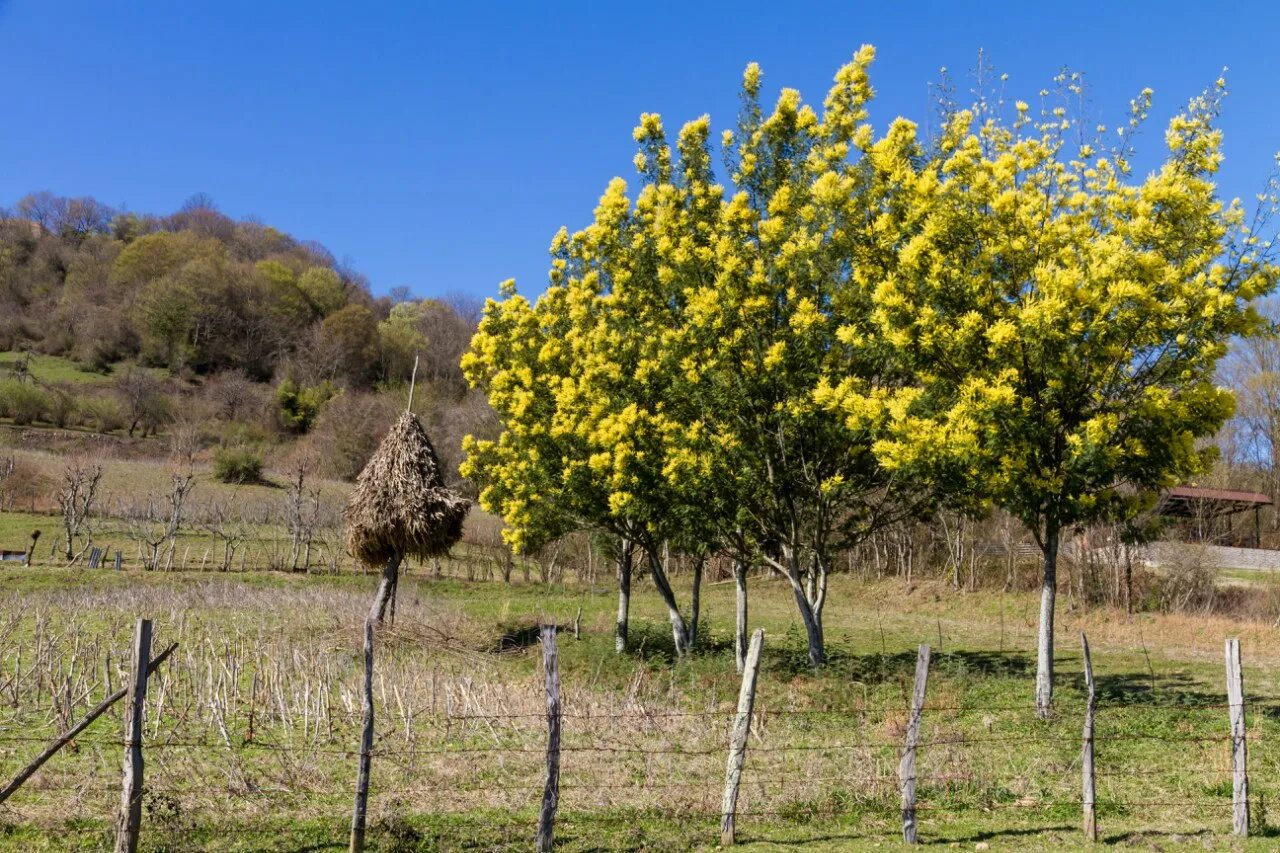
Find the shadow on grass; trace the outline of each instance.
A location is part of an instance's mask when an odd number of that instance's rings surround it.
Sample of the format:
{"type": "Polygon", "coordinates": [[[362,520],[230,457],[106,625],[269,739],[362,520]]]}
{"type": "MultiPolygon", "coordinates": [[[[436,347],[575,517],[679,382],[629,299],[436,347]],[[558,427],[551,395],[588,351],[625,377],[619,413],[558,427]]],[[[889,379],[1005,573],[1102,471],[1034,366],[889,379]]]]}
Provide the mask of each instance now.
{"type": "Polygon", "coordinates": [[[1137,830],[1109,835],[1103,835],[1099,837],[1101,843],[1111,845],[1123,844],[1127,846],[1141,845],[1145,843],[1151,845],[1151,849],[1159,849],[1156,843],[1160,841],[1171,842],[1177,842],[1192,839],[1209,839],[1214,837],[1215,833],[1207,829],[1200,828],[1181,832],[1164,830],[1137,830]]]}
{"type": "Polygon", "coordinates": [[[1078,829],[1072,825],[1058,825],[1056,826],[1032,827],[1017,829],[1012,829],[981,831],[959,836],[941,835],[935,837],[922,833],[921,842],[926,845],[942,846],[1026,837],[1058,832],[1072,832],[1078,829]]]}
{"type": "MultiPolygon", "coordinates": [[[[869,685],[897,682],[914,677],[917,655],[915,650],[890,653],[851,654],[841,649],[827,647],[827,661],[819,672],[825,675],[833,675],[869,685]]],[[[970,676],[999,677],[1022,677],[1032,672],[1032,662],[1027,656],[1010,652],[962,651],[934,653],[931,659],[931,672],[955,678],[970,676]]],[[[791,677],[814,673],[806,649],[792,646],[770,648],[767,644],[763,654],[765,664],[772,672],[791,677]]]]}
{"type": "MultiPolygon", "coordinates": [[[[1159,708],[1203,708],[1222,705],[1226,702],[1225,685],[1221,693],[1182,673],[1157,675],[1153,682],[1151,673],[1137,672],[1102,675],[1095,677],[1096,690],[1099,706],[1120,705],[1159,708]]],[[[1082,673],[1074,678],[1072,684],[1082,695],[1086,691],[1082,673]]],[[[1251,701],[1259,701],[1263,697],[1250,697],[1251,701]]],[[[1267,712],[1277,710],[1269,708],[1267,712]]]]}

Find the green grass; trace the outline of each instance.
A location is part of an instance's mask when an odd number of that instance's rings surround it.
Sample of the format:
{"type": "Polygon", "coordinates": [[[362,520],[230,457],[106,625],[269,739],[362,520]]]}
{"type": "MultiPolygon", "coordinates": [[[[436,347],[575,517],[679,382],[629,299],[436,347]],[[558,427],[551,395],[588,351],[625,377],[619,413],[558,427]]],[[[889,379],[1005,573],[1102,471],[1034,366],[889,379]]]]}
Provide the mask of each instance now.
{"type": "MultiPolygon", "coordinates": [[[[87,370],[70,359],[58,356],[31,354],[29,364],[30,375],[39,383],[67,383],[80,384],[103,383],[106,379],[103,374],[87,370]]],[[[7,378],[11,377],[19,362],[26,357],[21,353],[0,351],[0,378],[7,378]]]]}
{"type": "MultiPolygon", "coordinates": [[[[738,834],[745,850],[866,850],[898,846],[896,765],[917,643],[929,642],[935,649],[920,759],[920,836],[928,844],[1008,850],[1084,849],[1078,828],[1080,706],[1083,698],[1077,631],[1089,631],[1100,692],[1098,734],[1100,824],[1105,841],[1166,849],[1272,849],[1270,835],[1235,848],[1230,842],[1226,744],[1210,740],[1226,732],[1221,661],[1223,636],[1242,636],[1249,697],[1274,710],[1280,630],[1213,618],[1074,611],[1065,595],[1059,621],[1058,716],[1038,722],[1030,708],[1035,601],[1031,594],[957,593],[937,583],[861,582],[844,575],[833,581],[826,620],[831,664],[815,674],[805,663],[802,631],[786,588],[769,579],[752,578],[752,624],[767,631],[754,733],[748,753],[738,834]]],[[[560,659],[566,713],[560,850],[707,850],[716,846],[725,728],[738,688],[731,648],[733,585],[705,586],[705,646],[686,660],[673,661],[662,606],[647,584],[637,581],[630,653],[613,654],[614,590],[608,585],[435,581],[415,566],[403,582],[396,623],[379,645],[378,729],[387,754],[374,758],[371,850],[527,850],[532,836],[544,737],[540,661],[529,628],[550,620],[567,628],[581,609],[582,639],[561,632],[560,659]],[[598,744],[657,751],[633,755],[577,749],[598,744]]],[[[342,850],[349,811],[358,700],[360,622],[376,579],[357,575],[310,577],[260,572],[224,576],[13,567],[0,573],[0,776],[11,771],[55,730],[66,677],[92,701],[108,648],[118,668],[135,614],[156,618],[158,646],[177,639],[180,650],[151,694],[148,773],[166,797],[146,807],[145,850],[342,850]],[[254,742],[290,745],[286,753],[240,747],[252,729],[254,742]],[[227,750],[209,698],[215,695],[233,747],[227,750]],[[257,790],[287,788],[297,795],[243,794],[245,779],[257,790]],[[20,649],[27,677],[10,687],[20,649]],[[251,713],[244,697],[257,680],[259,700],[251,713]],[[162,748],[173,740],[209,745],[162,748]],[[34,742],[4,742],[18,731],[34,742]]],[[[0,847],[33,850],[99,849],[108,842],[120,753],[108,742],[121,722],[115,713],[54,760],[14,798],[0,847]],[[67,783],[84,792],[67,800],[67,783]]],[[[1254,799],[1261,809],[1276,801],[1280,722],[1255,708],[1250,720],[1254,799]]],[[[675,580],[686,602],[688,577],[675,580]]]]}

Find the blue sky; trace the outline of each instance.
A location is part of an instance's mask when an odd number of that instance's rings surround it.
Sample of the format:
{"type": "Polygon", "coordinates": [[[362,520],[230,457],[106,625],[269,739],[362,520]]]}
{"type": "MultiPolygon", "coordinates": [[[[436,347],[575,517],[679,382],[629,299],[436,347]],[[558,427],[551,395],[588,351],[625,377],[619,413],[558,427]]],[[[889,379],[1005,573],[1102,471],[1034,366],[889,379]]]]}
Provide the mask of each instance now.
{"type": "MultiPolygon", "coordinates": [[[[582,226],[611,175],[631,176],[631,130],[641,111],[660,111],[670,128],[707,112],[718,129],[733,124],[741,68],[752,59],[763,65],[767,93],[791,85],[819,103],[835,70],[865,41],[876,45],[874,120],[880,128],[898,114],[921,120],[929,108],[927,86],[946,65],[963,85],[980,47],[1009,79],[1009,95],[1030,100],[1064,64],[1087,73],[1098,117],[1119,121],[1129,99],[1146,85],[1156,89],[1156,124],[1230,65],[1223,194],[1250,197],[1263,183],[1280,143],[1280,18],[1270,2],[1105,4],[872,2],[668,3],[72,3],[0,0],[0,56],[6,82],[0,115],[0,205],[36,189],[87,196],[137,211],[170,212],[192,193],[208,192],[230,216],[254,216],[305,239],[316,239],[369,276],[376,293],[402,284],[421,297],[456,291],[492,295],[501,279],[516,277],[526,292],[542,289],[548,241],[559,225],[582,226]]],[[[1147,151],[1160,144],[1159,126],[1145,134],[1147,151]]]]}

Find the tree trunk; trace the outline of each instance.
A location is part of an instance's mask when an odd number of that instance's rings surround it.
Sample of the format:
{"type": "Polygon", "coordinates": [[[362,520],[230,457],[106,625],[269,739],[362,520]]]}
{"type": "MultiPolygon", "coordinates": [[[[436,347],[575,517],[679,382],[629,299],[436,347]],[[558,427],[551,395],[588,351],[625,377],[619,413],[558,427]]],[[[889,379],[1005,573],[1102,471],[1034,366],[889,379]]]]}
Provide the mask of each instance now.
{"type": "Polygon", "coordinates": [[[697,643],[699,632],[701,587],[705,564],[705,556],[698,556],[695,561],[691,602],[691,619],[689,631],[689,645],[693,647],[697,643]]]}
{"type": "Polygon", "coordinates": [[[1133,595],[1132,572],[1133,565],[1132,550],[1132,546],[1125,544],[1125,553],[1124,582],[1125,587],[1124,591],[1125,605],[1127,614],[1133,615],[1133,595]]]}
{"type": "Polygon", "coordinates": [[[806,630],[810,665],[816,668],[821,666],[825,661],[825,648],[821,618],[821,610],[825,595],[825,574],[819,582],[818,575],[825,567],[816,559],[806,585],[800,574],[797,556],[794,549],[789,546],[783,546],[783,553],[789,578],[791,582],[796,603],[806,630]],[[812,600],[808,590],[812,590],[812,600]]]}
{"type": "Polygon", "coordinates": [[[398,555],[389,561],[384,567],[373,605],[370,613],[370,617],[377,627],[381,626],[384,620],[389,602],[395,591],[398,581],[398,569],[402,558],[398,555]]]}
{"type": "Polygon", "coordinates": [[[1051,711],[1053,687],[1054,653],[1054,618],[1056,594],[1056,578],[1059,543],[1059,531],[1049,526],[1043,544],[1044,560],[1040,618],[1036,683],[1036,702],[1037,714],[1042,718],[1047,718],[1051,711]]]}
{"type": "Polygon", "coordinates": [[[821,614],[814,609],[800,587],[794,590],[797,605],[806,630],[810,665],[816,668],[822,666],[825,661],[825,653],[823,631],[821,623],[821,614]]]}
{"type": "Polygon", "coordinates": [[[736,597],[735,654],[737,672],[741,674],[744,670],[748,648],[747,632],[748,628],[747,563],[743,560],[739,559],[734,562],[736,597]]]}
{"type": "Polygon", "coordinates": [[[632,566],[632,546],[630,540],[623,538],[621,542],[617,565],[619,585],[619,592],[615,639],[615,651],[620,654],[626,651],[628,638],[632,566]]]}
{"type": "Polygon", "coordinates": [[[648,560],[651,576],[657,590],[667,608],[671,624],[676,655],[681,657],[688,651],[690,638],[686,622],[680,613],[671,587],[664,570],[660,559],[656,553],[649,553],[648,560]]]}

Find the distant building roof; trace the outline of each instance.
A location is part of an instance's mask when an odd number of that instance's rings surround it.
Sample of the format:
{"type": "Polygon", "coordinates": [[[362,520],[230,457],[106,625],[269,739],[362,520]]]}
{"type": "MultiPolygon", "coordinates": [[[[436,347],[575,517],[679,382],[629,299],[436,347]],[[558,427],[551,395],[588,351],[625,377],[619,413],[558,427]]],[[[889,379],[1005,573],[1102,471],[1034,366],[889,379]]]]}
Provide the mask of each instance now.
{"type": "Polygon", "coordinates": [[[1272,505],[1273,501],[1268,495],[1257,492],[1184,486],[1172,488],[1163,495],[1158,509],[1163,515],[1184,516],[1209,516],[1228,515],[1258,507],[1272,505]]]}

